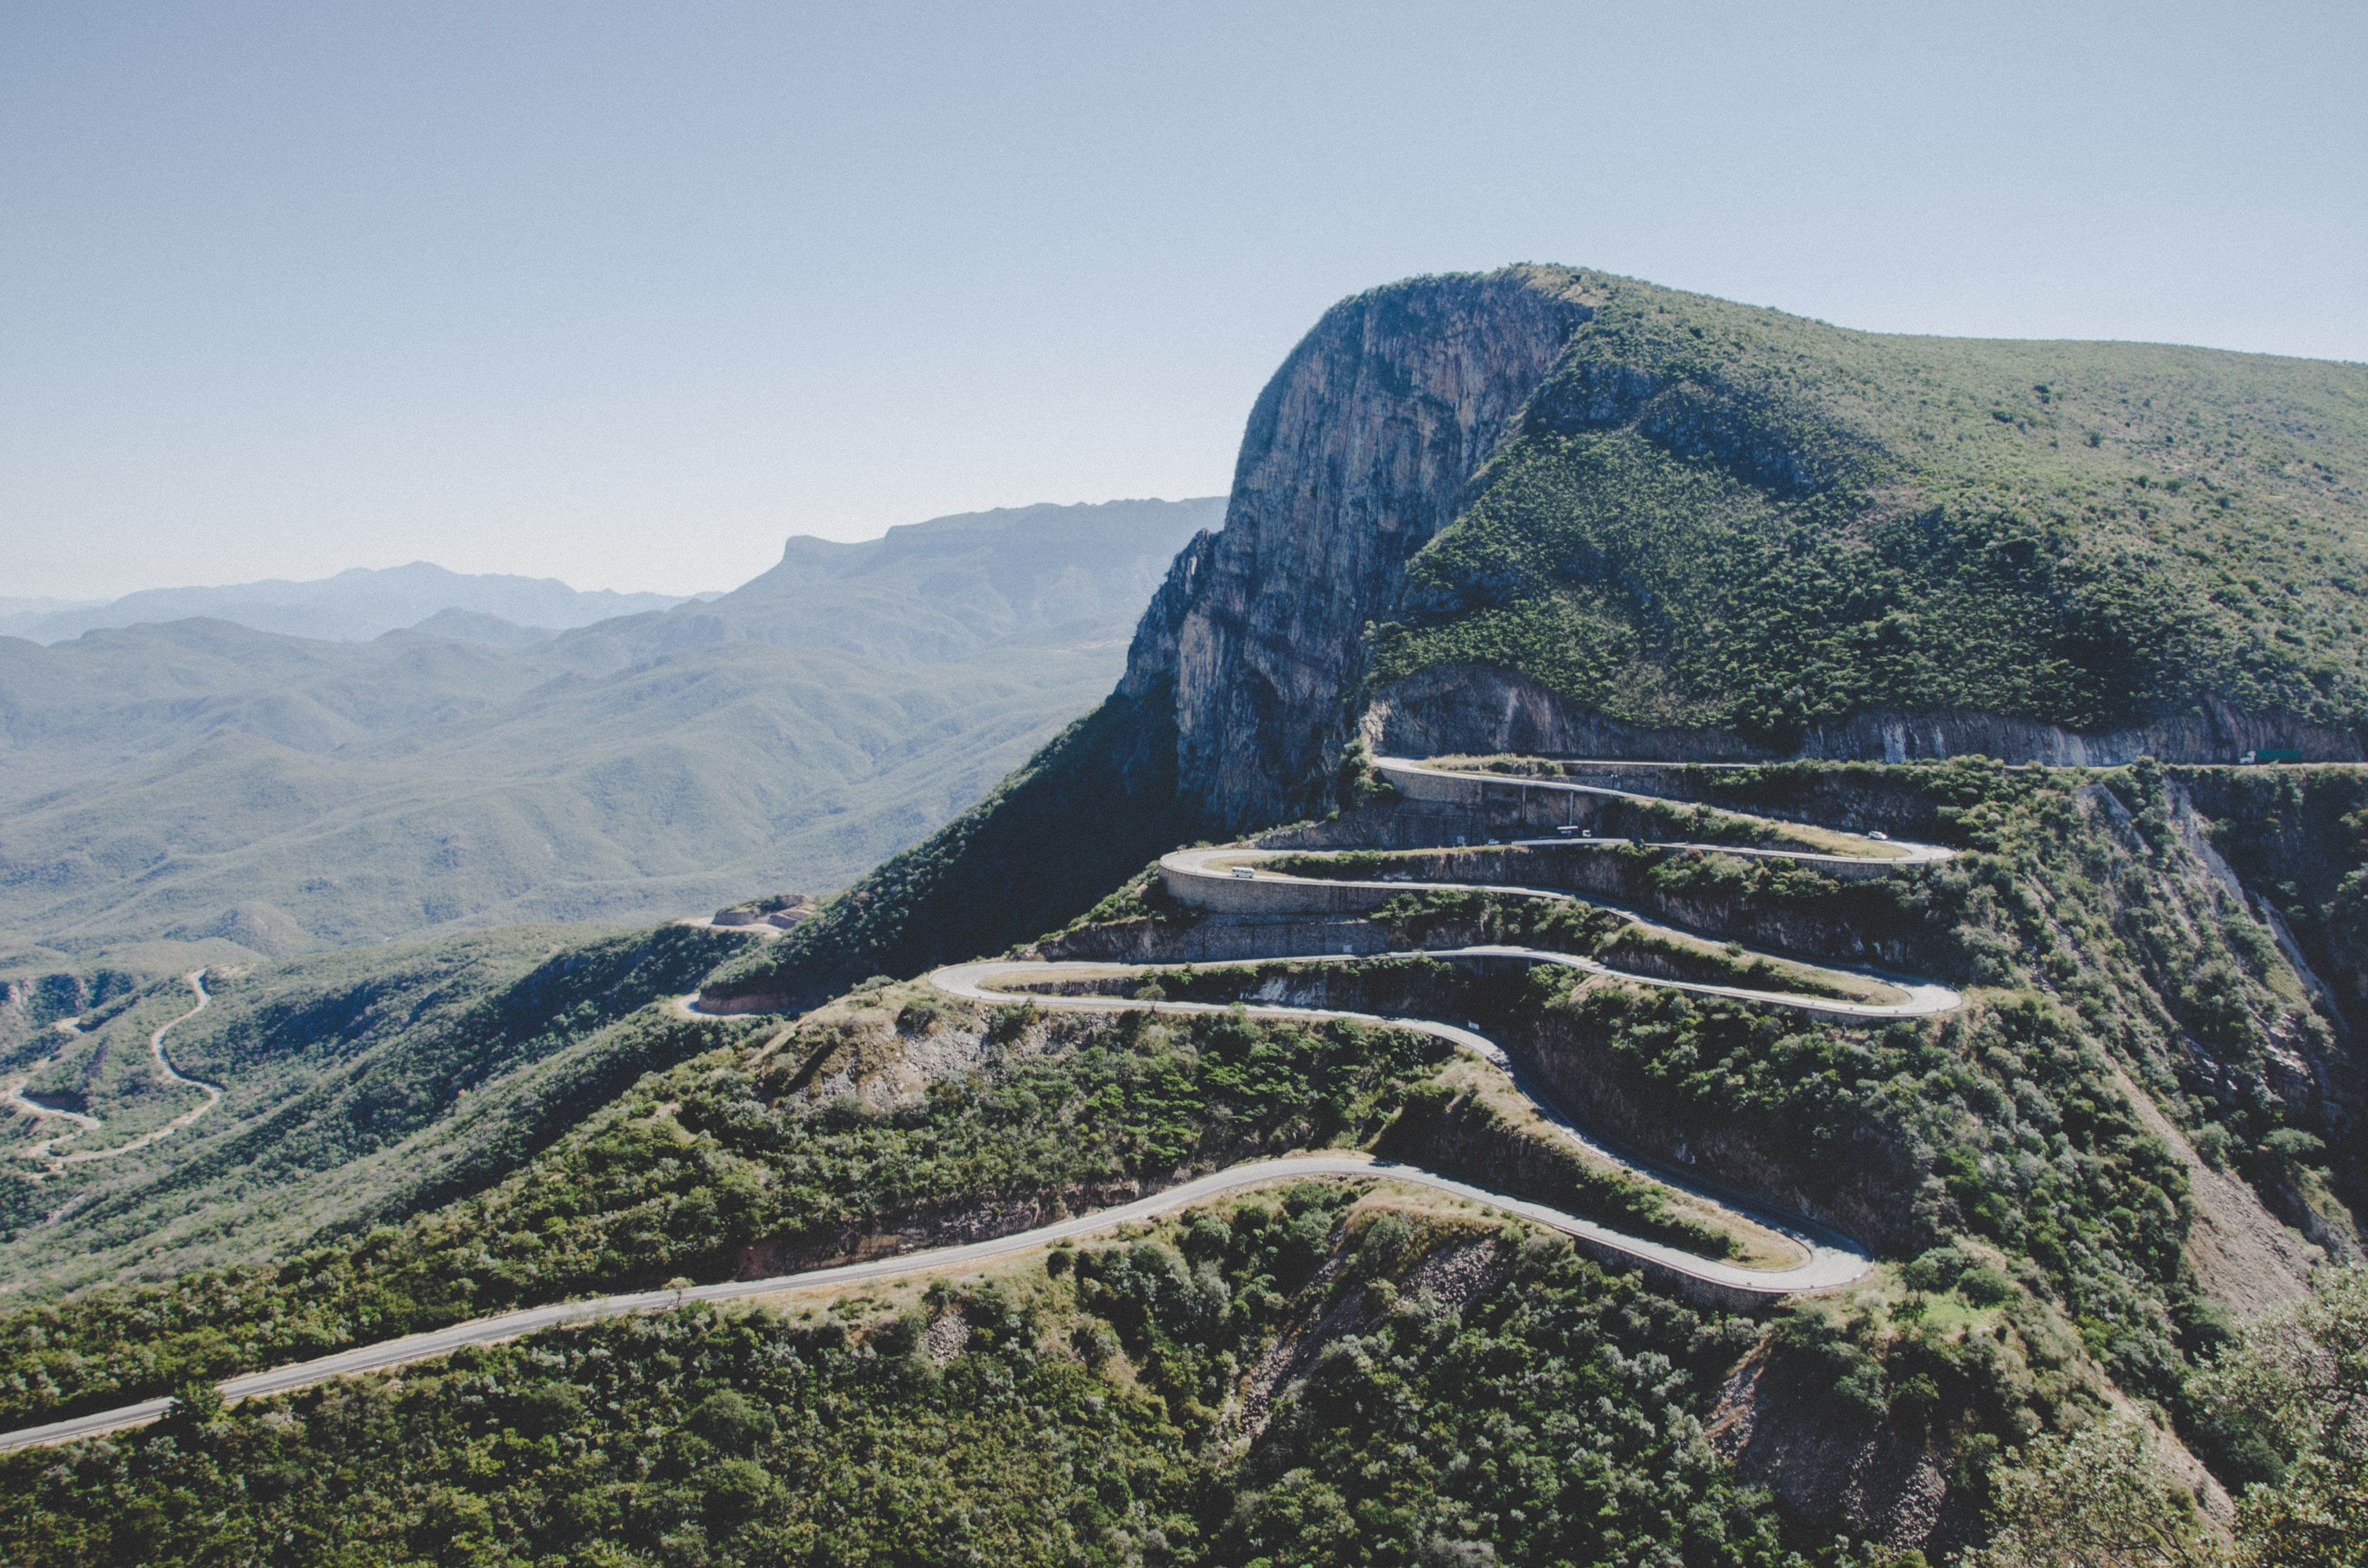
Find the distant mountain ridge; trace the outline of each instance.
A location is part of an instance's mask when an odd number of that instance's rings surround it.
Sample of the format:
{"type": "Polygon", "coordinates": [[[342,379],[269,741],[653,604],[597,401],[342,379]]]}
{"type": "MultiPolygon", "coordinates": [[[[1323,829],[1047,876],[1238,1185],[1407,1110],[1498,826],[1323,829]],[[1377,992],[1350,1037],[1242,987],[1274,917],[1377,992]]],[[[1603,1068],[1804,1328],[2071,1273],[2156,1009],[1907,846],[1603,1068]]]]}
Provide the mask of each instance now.
{"type": "Polygon", "coordinates": [[[518,627],[564,630],[620,616],[663,610],[689,601],[682,596],[575,589],[555,578],[459,574],[424,561],[394,568],[354,568],[314,581],[269,580],[238,585],[142,590],[102,604],[0,616],[0,632],[51,645],[97,630],[210,617],[264,631],[325,641],[359,642],[452,610],[495,618],[518,627]]]}
{"type": "Polygon", "coordinates": [[[892,663],[936,663],[966,658],[997,644],[1124,642],[1175,555],[1199,533],[1223,526],[1224,496],[1169,501],[1153,499],[1064,506],[1049,504],[955,515],[892,528],[882,539],[850,543],[792,536],[776,567],[717,599],[580,628],[554,640],[552,653],[586,672],[609,670],[684,647],[743,641],[826,648],[892,663]]]}
{"type": "Polygon", "coordinates": [[[217,616],[96,631],[51,647],[0,636],[0,971],[77,960],[139,943],[234,942],[280,953],[516,920],[632,922],[701,912],[757,892],[835,887],[953,816],[1110,687],[1122,665],[1125,635],[1173,553],[1222,512],[1221,499],[1008,508],[932,520],[857,545],[794,539],[780,567],[730,596],[564,631],[452,607],[367,642],[304,639],[256,631],[217,616]]]}

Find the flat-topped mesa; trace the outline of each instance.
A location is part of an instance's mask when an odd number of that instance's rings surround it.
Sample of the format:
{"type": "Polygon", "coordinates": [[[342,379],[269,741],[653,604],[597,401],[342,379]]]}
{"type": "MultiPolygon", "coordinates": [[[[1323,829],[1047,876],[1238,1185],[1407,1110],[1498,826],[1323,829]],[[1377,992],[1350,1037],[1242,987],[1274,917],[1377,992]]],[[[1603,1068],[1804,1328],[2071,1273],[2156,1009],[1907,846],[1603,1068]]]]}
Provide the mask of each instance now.
{"type": "Polygon", "coordinates": [[[1329,311],[1269,381],[1248,423],[1223,530],[1194,540],[1138,627],[1122,696],[1172,692],[1178,793],[1208,828],[1228,834],[1323,812],[1345,743],[1419,756],[1465,750],[1696,762],[1805,757],[1898,762],[1970,755],[2054,764],[2367,758],[2368,667],[2348,630],[2368,573],[2358,476],[2320,456],[2356,448],[2368,377],[2360,368],[2145,345],[2007,343],[1877,335],[1569,267],[1520,267],[1489,275],[1417,278],[1358,295],[1329,311]]]}

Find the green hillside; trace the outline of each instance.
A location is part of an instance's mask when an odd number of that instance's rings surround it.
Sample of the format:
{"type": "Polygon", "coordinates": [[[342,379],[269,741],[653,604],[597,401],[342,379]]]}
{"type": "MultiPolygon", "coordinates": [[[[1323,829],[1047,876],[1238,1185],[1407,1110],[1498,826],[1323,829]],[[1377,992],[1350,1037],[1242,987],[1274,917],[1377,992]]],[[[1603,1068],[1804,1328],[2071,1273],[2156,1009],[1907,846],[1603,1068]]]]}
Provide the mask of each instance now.
{"type": "Polygon", "coordinates": [[[0,1028],[0,1071],[42,1062],[27,1087],[48,1103],[70,1103],[99,1123],[58,1149],[74,1158],[56,1165],[25,1157],[29,1140],[65,1130],[14,1115],[0,1128],[0,1288],[38,1296],[99,1281],[165,1278],[200,1267],[293,1253],[321,1236],[431,1209],[498,1178],[647,1071],[715,1047],[748,1026],[683,1018],[667,1003],[750,935],[682,928],[589,938],[580,928],[520,926],[393,951],[372,948],[207,971],[211,1005],[171,1032],[171,1060],[185,1075],[225,1087],[222,1101],[168,1139],[115,1154],[201,1098],[157,1079],[147,1047],[147,1032],[188,1010],[191,994],[178,980],[132,987],[120,981],[75,995],[35,995],[0,1028]],[[81,1015],[82,1035],[64,1042],[47,1025],[58,1013],[81,1015]]]}
{"type": "Polygon", "coordinates": [[[0,1551],[52,1564],[199,1561],[199,1540],[276,1540],[290,1562],[682,1562],[719,1563],[977,1562],[999,1564],[1712,1562],[1785,1568],[1866,1558],[1787,1551],[1785,1523],[1765,1493],[1737,1487],[1691,1436],[1749,1323],[1642,1290],[1514,1223],[1427,1212],[1383,1185],[1367,1193],[1313,1184],[1180,1217],[1126,1242],[1031,1258],[985,1279],[842,1298],[780,1316],[697,1309],[464,1354],[404,1373],[380,1392],[345,1387],[297,1396],[281,1420],[189,1418],[121,1441],[122,1471],[50,1455],[0,1459],[0,1551]],[[1350,1311],[1441,1262],[1503,1268],[1516,1282],[1464,1307],[1369,1315],[1360,1350],[1308,1368],[1308,1398],[1243,1456],[1210,1444],[1202,1395],[1285,1325],[1350,1311]]]}
{"type": "Polygon", "coordinates": [[[2095,733],[2191,710],[2207,700],[2355,732],[2368,724],[2368,367],[2161,346],[1947,339],[1870,334],[1596,273],[1557,273],[1592,312],[1487,465],[1467,510],[1413,561],[1403,602],[1372,638],[1375,685],[1440,665],[1484,664],[1511,670],[1611,717],[1646,728],[1725,729],[1786,749],[1811,725],[1860,711],[1975,710],[2095,733]]]}
{"type": "Polygon", "coordinates": [[[328,642],[256,631],[227,621],[203,619],[92,632],[51,649],[17,638],[0,638],[0,752],[6,757],[6,795],[12,805],[49,791],[120,774],[224,732],[252,735],[293,751],[317,755],[388,733],[450,722],[523,693],[549,678],[549,671],[496,650],[447,640],[412,639],[361,644],[328,642]]]}
{"type": "MultiPolygon", "coordinates": [[[[2198,1229],[2264,1202],[2343,1258],[2359,1251],[2338,1187],[2350,1163],[2308,1131],[2285,1056],[2336,1049],[2294,966],[2206,869],[2182,792],[2243,788],[2235,770],[2044,772],[1977,763],[1702,770],[1688,781],[1728,810],[1808,810],[1840,798],[1917,817],[1961,857],[1857,890],[1793,866],[1645,858],[1656,897],[1722,896],[1735,924],[1867,921],[1970,991],[1963,1012],[1918,1023],[1856,1025],[1546,974],[1490,981],[1405,953],[1356,970],[1363,1006],[1470,1019],[1531,1062],[1596,1062],[1598,1113],[1624,1103],[1622,1136],[1655,1144],[1683,1131],[1707,1159],[1869,1228],[1884,1266],[1850,1294],[1749,1314],[1689,1304],[1496,1215],[1379,1186],[1299,1183],[949,1280],[876,1284],[721,1314],[702,1306],[459,1354],[383,1381],[187,1414],[120,1444],[0,1460],[0,1540],[68,1562],[97,1561],[132,1537],[187,1554],[211,1519],[395,1555],[454,1532],[490,1553],[617,1547],[656,1562],[694,1522],[714,1562],[757,1562],[821,1541],[863,1561],[924,1496],[1000,1560],[1120,1562],[1154,1528],[1174,1562],[1356,1563],[1380,1540],[1409,1564],[1439,1540],[1489,1545],[1503,1562],[1653,1563],[1679,1547],[1705,1562],[1899,1565],[1899,1538],[1818,1515],[1795,1486],[1761,1491],[1698,1434],[1736,1409],[1736,1369],[1758,1368],[1757,1418],[1806,1439],[1929,1460],[1953,1512],[1915,1516],[1913,1540],[2059,1528],[2101,1504],[2079,1465],[2117,1476],[2102,1500],[2195,1554],[2211,1535],[2130,1396],[2235,1484],[2278,1480],[2311,1450],[2235,1378],[2240,1346],[2276,1355],[2275,1323],[2252,1340],[2212,1293],[2233,1281],[2191,1248],[2198,1229]],[[1244,1382],[1267,1388],[1273,1420],[1250,1426],[1244,1382]]],[[[783,1028],[744,1025],[702,1054],[649,1074],[483,1191],[360,1233],[333,1230],[269,1266],[200,1270],[153,1287],[100,1289],[0,1317],[0,1408],[21,1422],[527,1302],[825,1258],[1083,1193],[1292,1148],[1363,1146],[1521,1185],[1533,1134],[1484,1110],[1470,1064],[1428,1038],[1348,1024],[976,1007],[915,986],[872,983],[783,1028]]],[[[2298,776],[2293,815],[2356,810],[2357,778],[2334,768],[2298,776]]],[[[1263,985],[1264,969],[1208,966],[1169,977],[1201,994],[1263,985]]],[[[2278,1522],[2255,1513],[2244,1539],[2260,1554],[2278,1522]]]]}
{"type": "Polygon", "coordinates": [[[706,912],[753,892],[837,886],[950,817],[1021,760],[1040,737],[1105,691],[1118,666],[1113,650],[1035,650],[951,665],[882,665],[817,649],[740,642],[686,651],[596,680],[566,675],[470,715],[313,753],[228,724],[137,769],[18,801],[0,831],[0,920],[28,939],[80,956],[153,937],[238,939],[244,907],[267,905],[283,936],[252,944],[268,954],[518,921],[633,922],[706,912]]]}

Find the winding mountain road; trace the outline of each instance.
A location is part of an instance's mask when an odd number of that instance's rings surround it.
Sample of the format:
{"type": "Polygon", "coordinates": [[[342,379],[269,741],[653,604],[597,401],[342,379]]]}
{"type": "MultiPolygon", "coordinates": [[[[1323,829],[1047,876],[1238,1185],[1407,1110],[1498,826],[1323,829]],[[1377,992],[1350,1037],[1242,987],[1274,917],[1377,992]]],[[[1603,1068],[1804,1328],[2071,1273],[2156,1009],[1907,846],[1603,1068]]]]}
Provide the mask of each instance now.
{"type": "MultiPolygon", "coordinates": [[[[288,1392],[336,1378],[381,1370],[449,1354],[463,1346],[493,1344],[563,1324],[693,1302],[745,1300],[791,1290],[850,1285],[920,1272],[960,1268],[1145,1219],[1224,1193],[1321,1176],[1373,1177],[1424,1187],[1498,1210],[1579,1237],[1617,1236],[1589,1221],[1414,1167],[1355,1153],[1325,1153],[1247,1162],[1121,1205],[987,1241],[917,1251],[901,1256],[762,1278],[606,1296],[517,1311],[223,1381],[218,1385],[226,1400],[288,1392]]],[[[74,1441],[146,1424],[165,1414],[169,1401],[154,1399],[0,1436],[0,1451],[74,1441]]],[[[1819,1259],[1777,1278],[1797,1280],[1788,1290],[1831,1288],[1862,1276],[1868,1265],[1863,1254],[1845,1248],[1821,1248],[1819,1259]],[[1826,1285],[1810,1282],[1811,1271],[1838,1276],[1826,1285]]],[[[1701,1265],[1688,1255],[1666,1249],[1676,1258],[1701,1265]]],[[[1619,1238],[1629,1246],[1648,1247],[1653,1244],[1619,1238]]]]}
{"type": "MultiPolygon", "coordinates": [[[[36,1115],[61,1118],[77,1124],[74,1132],[54,1135],[17,1152],[21,1157],[38,1160],[53,1172],[67,1165],[109,1159],[138,1151],[195,1122],[220,1102],[223,1092],[219,1086],[181,1074],[172,1064],[164,1047],[165,1037],[174,1028],[205,1010],[211,1000],[203,984],[204,970],[199,969],[180,977],[195,994],[195,1006],[154,1029],[149,1038],[149,1048],[165,1081],[201,1090],[204,1101],[156,1129],[116,1148],[57,1154],[54,1146],[101,1128],[100,1119],[84,1114],[42,1106],[24,1096],[22,1090],[31,1074],[56,1059],[54,1054],[23,1074],[12,1076],[5,1085],[6,1097],[36,1115]]],[[[78,1037],[82,1031],[74,1019],[56,1025],[61,1032],[78,1037]]]]}
{"type": "MultiPolygon", "coordinates": [[[[1648,986],[1797,1010],[1848,1020],[1872,1021],[1930,1016],[1955,1010],[1963,1005],[1963,995],[1949,986],[1900,977],[1868,968],[1838,969],[1744,949],[1755,956],[1881,983],[1902,995],[1896,1002],[1865,1002],[1685,981],[1619,969],[1580,955],[1508,946],[1484,946],[1447,949],[1415,949],[1434,957],[1500,958],[1565,967],[1648,986]]],[[[1184,902],[1198,903],[1244,881],[1304,889],[1311,900],[1329,898],[1328,889],[1364,893],[1380,900],[1418,891],[1481,892],[1553,901],[1584,902],[1627,915],[1635,925],[1657,933],[1684,937],[1687,934],[1652,921],[1613,901],[1586,893],[1517,884],[1343,881],[1293,877],[1256,869],[1256,859],[1315,856],[1321,851],[1266,851],[1235,846],[1177,851],[1159,862],[1171,888],[1184,902]]],[[[1338,957],[1343,955],[1277,955],[1272,959],[1237,961],[1289,961],[1297,957],[1338,957]]]]}
{"type": "MultiPolygon", "coordinates": [[[[19,1156],[47,1163],[54,1158],[54,1145],[100,1127],[97,1118],[34,1101],[23,1092],[32,1077],[57,1061],[63,1047],[30,1064],[25,1071],[12,1074],[0,1083],[0,1096],[16,1106],[20,1111],[36,1119],[56,1119],[73,1124],[74,1131],[53,1134],[18,1151],[19,1156]]],[[[52,1028],[70,1041],[81,1035],[78,1018],[55,1022],[52,1028]]]]}
{"type": "MultiPolygon", "coordinates": [[[[336,1377],[381,1370],[569,1323],[694,1301],[723,1301],[964,1267],[1104,1230],[1234,1190],[1322,1176],[1371,1176],[1421,1187],[1514,1214],[1611,1252],[1721,1290],[1768,1299],[1844,1288],[1867,1275],[1872,1260],[1857,1243],[1805,1218],[1771,1208],[1591,1134],[1573,1122],[1499,1045],[1476,1030],[1434,1020],[1269,1004],[1247,1004],[1251,1017],[1357,1020],[1426,1032],[1504,1070],[1557,1133],[1591,1153],[1756,1221],[1791,1240],[1802,1260],[1788,1269],[1754,1269],[1687,1253],[1564,1211],[1415,1167],[1353,1153],[1324,1153],[1244,1163],[1124,1204],[985,1242],[916,1251],[895,1258],[687,1289],[621,1293],[517,1311],[222,1381],[226,1399],[286,1392],[336,1377]]],[[[1897,1002],[1855,1002],[1686,982],[1623,971],[1573,954],[1484,945],[1436,952],[1440,959],[1502,960],[1572,968],[1635,983],[1861,1021],[1931,1016],[1961,1006],[1963,998],[1945,986],[1856,971],[1900,990],[1897,1002]]],[[[1228,1005],[1014,990],[1015,983],[1154,971],[1177,966],[999,960],[949,966],[926,977],[939,991],[967,1000],[1079,1010],[1226,1011],[1228,1005]]],[[[1347,883],[1279,876],[1249,865],[1268,853],[1239,848],[1177,851],[1161,864],[1187,903],[1244,880],[1300,889],[1270,891],[1284,910],[1297,895],[1324,909],[1337,889],[1407,892],[1408,882],[1347,883]]],[[[0,1436],[0,1451],[93,1437],[156,1419],[168,1406],[161,1398],[0,1436]]],[[[1401,759],[1383,759],[1384,771],[1614,796],[1627,792],[1590,786],[1432,769],[1401,759]]],[[[211,1109],[221,1091],[174,1073],[162,1050],[164,1034],[207,1005],[199,971],[188,976],[199,1005],[152,1035],[152,1047],[168,1077],[209,1090],[208,1104],[149,1137],[162,1136],[211,1109]]],[[[1949,856],[1946,849],[1884,841],[1884,868],[1928,864],[1949,856]]],[[[1741,855],[1775,855],[1816,864],[1875,858],[1746,846],[1681,846],[1741,855]]],[[[1560,890],[1430,882],[1418,885],[1553,898],[1588,898],[1560,890]]],[[[1347,955],[1278,955],[1258,961],[1341,962],[1347,955]]],[[[701,1017],[695,994],[672,1003],[686,1017],[701,1017]]]]}
{"type": "MultiPolygon", "coordinates": [[[[1476,1030],[1431,1020],[1248,1001],[1244,1009],[1253,1017],[1355,1020],[1425,1031],[1499,1066],[1557,1132],[1592,1153],[1788,1236],[1803,1251],[1804,1261],[1789,1270],[1759,1270],[1706,1258],[1556,1211],[1543,1221],[1596,1245],[1706,1285],[1766,1297],[1834,1290],[1862,1278],[1872,1264],[1857,1243],[1802,1216],[1776,1210],[1580,1129],[1500,1046],[1476,1030]]],[[[1609,900],[1554,888],[1424,881],[1353,881],[1289,876],[1261,869],[1259,863],[1290,855],[1317,858],[1325,850],[1266,851],[1237,846],[1178,850],[1162,858],[1158,869],[1170,894],[1188,905],[1245,917],[1249,910],[1271,918],[1336,914],[1421,889],[1588,902],[1617,910],[1642,926],[1679,936],[1609,900]]],[[[1511,946],[1487,945],[1418,951],[1434,959],[1513,961],[1568,968],[1632,983],[1862,1023],[1929,1017],[1957,1010],[1964,999],[1952,987],[1866,969],[1825,971],[1889,988],[1897,1000],[1864,1001],[1758,990],[1632,972],[1584,956],[1511,946]]],[[[937,988],[964,999],[1089,1010],[1225,1011],[1231,1005],[1056,993],[1037,988],[1041,983],[1173,972],[1178,964],[997,960],[942,968],[927,978],[937,988]]],[[[1861,839],[1872,852],[1864,856],[1697,845],[1666,846],[1892,870],[1935,864],[1953,853],[1937,846],[1861,839]]],[[[1667,804],[1657,798],[1588,785],[1456,772],[1391,757],[1378,763],[1403,788],[1421,786],[1410,776],[1521,785],[1667,804]]],[[[1356,961],[1354,954],[1280,954],[1208,963],[1211,970],[1264,962],[1340,963],[1356,961]]],[[[1564,846],[1575,842],[1558,836],[1516,843],[1564,846]]],[[[1577,840],[1592,846],[1618,847],[1624,840],[1577,840]]]]}
{"type": "MultiPolygon", "coordinates": [[[[1252,1002],[1242,1006],[1247,1016],[1317,1021],[1346,1020],[1417,1031],[1446,1040],[1507,1072],[1532,1106],[1569,1141],[1601,1159],[1624,1165],[1680,1191],[1746,1216],[1793,1242],[1803,1260],[1791,1269],[1767,1270],[1744,1267],[1627,1234],[1612,1227],[1401,1165],[1391,1167],[1395,1176],[1480,1197],[1497,1207],[1520,1211],[1557,1230],[1698,1282],[1769,1298],[1838,1289],[1863,1277],[1872,1265],[1865,1251],[1847,1237],[1806,1219],[1756,1203],[1663,1164],[1649,1162],[1585,1132],[1524,1074],[1498,1044],[1475,1029],[1430,1019],[1252,1002]]],[[[1154,972],[1162,966],[990,960],[939,969],[926,978],[941,992],[972,1001],[1023,1003],[1066,1009],[1221,1013],[1232,1011],[1232,1004],[1156,1001],[998,989],[996,981],[1043,979],[1071,973],[1154,972]]],[[[1354,961],[1337,954],[1308,961],[1354,961]]]]}
{"type": "MultiPolygon", "coordinates": [[[[1442,767],[1418,758],[1374,757],[1373,767],[1395,787],[1419,800],[1431,780],[1452,780],[1521,790],[1618,800],[1636,804],[1666,807],[1676,803],[1667,797],[1574,781],[1442,767]]],[[[1872,859],[1889,867],[1939,863],[1953,858],[1955,852],[1944,846],[1903,840],[1843,833],[1869,846],[1869,853],[1854,856],[1781,846],[1704,845],[1591,838],[1581,842],[1615,845],[1634,841],[1651,847],[1705,849],[1748,858],[1786,858],[1815,865],[1861,864],[1872,859]]],[[[1726,808],[1710,808],[1725,815],[1768,822],[1777,834],[1795,824],[1726,808]]],[[[1588,766],[1614,767],[1630,765],[1606,761],[1588,766]]],[[[1661,767],[1667,764],[1642,763],[1632,766],[1661,767]]],[[[1719,767],[1758,766],[1731,764],[1719,767]]]]}

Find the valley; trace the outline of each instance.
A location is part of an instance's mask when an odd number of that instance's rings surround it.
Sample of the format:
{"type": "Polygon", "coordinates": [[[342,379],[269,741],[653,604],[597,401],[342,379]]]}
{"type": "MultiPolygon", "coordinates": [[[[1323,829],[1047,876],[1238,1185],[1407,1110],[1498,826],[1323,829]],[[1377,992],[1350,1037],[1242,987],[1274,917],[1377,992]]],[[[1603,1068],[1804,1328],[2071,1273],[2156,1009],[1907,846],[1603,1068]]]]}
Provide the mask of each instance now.
{"type": "Polygon", "coordinates": [[[760,888],[835,889],[956,813],[1109,687],[1134,619],[1177,546],[1218,517],[1213,503],[1122,502],[1096,506],[1036,506],[935,519],[860,545],[791,540],[783,564],[729,595],[606,618],[517,648],[440,635],[433,624],[353,642],[298,639],[207,618],[94,631],[50,648],[0,638],[0,978],[111,966],[147,975],[523,923],[625,926],[713,908],[760,888]]]}

